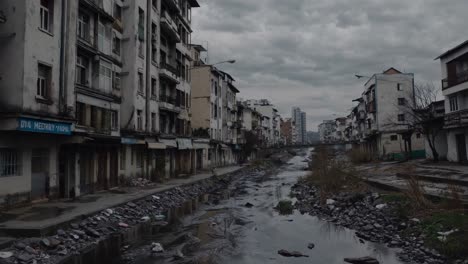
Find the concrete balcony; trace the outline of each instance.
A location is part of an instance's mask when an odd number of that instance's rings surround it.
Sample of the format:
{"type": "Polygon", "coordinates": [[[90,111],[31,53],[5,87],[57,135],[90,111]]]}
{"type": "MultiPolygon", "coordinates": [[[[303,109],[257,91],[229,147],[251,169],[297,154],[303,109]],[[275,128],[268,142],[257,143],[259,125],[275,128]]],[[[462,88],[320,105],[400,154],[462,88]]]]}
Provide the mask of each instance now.
{"type": "Polygon", "coordinates": [[[192,59],[192,54],[190,50],[187,46],[180,42],[176,44],[176,49],[191,59],[192,59]]]}
{"type": "Polygon", "coordinates": [[[177,24],[169,14],[167,11],[164,11],[162,15],[161,16],[161,29],[168,34],[169,37],[176,42],[180,42],[181,40],[180,36],[178,32],[178,28],[177,24]]]}
{"type": "Polygon", "coordinates": [[[165,62],[161,62],[160,65],[160,76],[165,78],[175,83],[179,84],[179,73],[175,67],[165,62]]]}
{"type": "Polygon", "coordinates": [[[444,128],[453,128],[468,127],[468,109],[458,111],[449,113],[445,115],[444,120],[444,128]]]}
{"type": "Polygon", "coordinates": [[[181,108],[176,105],[176,101],[177,101],[175,97],[168,96],[164,95],[160,95],[159,102],[159,108],[162,110],[176,113],[180,113],[181,112],[181,108]]]}

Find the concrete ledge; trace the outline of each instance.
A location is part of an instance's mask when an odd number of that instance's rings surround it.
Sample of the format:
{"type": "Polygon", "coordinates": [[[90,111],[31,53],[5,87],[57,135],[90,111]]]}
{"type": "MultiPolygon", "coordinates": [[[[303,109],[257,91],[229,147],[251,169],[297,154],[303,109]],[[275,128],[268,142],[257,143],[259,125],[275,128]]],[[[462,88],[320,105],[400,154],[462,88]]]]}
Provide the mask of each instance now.
{"type": "MultiPolygon", "coordinates": [[[[129,194],[127,197],[121,196],[114,200],[110,197],[106,202],[94,202],[93,207],[88,204],[75,204],[82,207],[74,211],[65,213],[59,217],[52,217],[49,219],[38,221],[14,220],[0,223],[0,234],[16,237],[41,237],[54,234],[59,229],[66,226],[75,221],[84,219],[88,217],[96,214],[106,209],[122,205],[130,202],[134,202],[145,198],[149,196],[158,194],[178,187],[194,185],[203,181],[209,180],[214,177],[227,176],[240,170],[244,167],[235,166],[237,167],[231,167],[216,169],[215,174],[211,173],[195,175],[187,179],[175,179],[170,181],[163,186],[159,186],[148,190],[141,190],[141,192],[129,194]]],[[[64,206],[70,206],[70,204],[64,203],[56,203],[53,202],[38,206],[38,208],[56,204],[64,206]]]]}

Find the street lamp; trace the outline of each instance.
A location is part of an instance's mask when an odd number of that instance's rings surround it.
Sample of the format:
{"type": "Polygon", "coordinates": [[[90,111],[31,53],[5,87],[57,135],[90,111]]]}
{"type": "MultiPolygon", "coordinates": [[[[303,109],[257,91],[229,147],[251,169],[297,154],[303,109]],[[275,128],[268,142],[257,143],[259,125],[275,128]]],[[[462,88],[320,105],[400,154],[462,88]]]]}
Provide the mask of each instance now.
{"type": "Polygon", "coordinates": [[[217,65],[225,63],[233,64],[237,61],[235,60],[227,60],[225,61],[218,62],[216,63],[210,65],[212,66],[217,65]]]}

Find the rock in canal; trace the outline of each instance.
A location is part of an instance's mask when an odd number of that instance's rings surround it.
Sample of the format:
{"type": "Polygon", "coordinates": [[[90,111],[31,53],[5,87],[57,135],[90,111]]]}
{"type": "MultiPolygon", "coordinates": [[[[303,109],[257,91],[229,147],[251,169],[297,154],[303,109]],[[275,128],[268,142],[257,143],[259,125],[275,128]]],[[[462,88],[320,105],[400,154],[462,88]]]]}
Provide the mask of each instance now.
{"type": "Polygon", "coordinates": [[[160,253],[164,251],[164,250],[161,244],[159,243],[157,243],[153,242],[151,246],[151,251],[154,253],[160,253]]]}
{"type": "Polygon", "coordinates": [[[315,248],[315,244],[313,243],[309,243],[308,245],[308,249],[312,249],[315,248]]]}
{"type": "Polygon", "coordinates": [[[252,208],[254,205],[249,202],[247,202],[244,206],[248,208],[252,208]]]}
{"type": "Polygon", "coordinates": [[[379,261],[377,259],[370,257],[363,257],[361,258],[345,258],[344,261],[348,263],[355,264],[379,264],[379,261]]]}
{"type": "Polygon", "coordinates": [[[290,251],[282,249],[278,251],[278,254],[283,256],[286,257],[310,257],[307,255],[305,255],[300,252],[296,251],[290,251]]]}
{"type": "Polygon", "coordinates": [[[11,257],[12,255],[13,257],[13,253],[8,251],[2,251],[4,252],[0,252],[0,258],[2,259],[6,259],[11,257]]]}

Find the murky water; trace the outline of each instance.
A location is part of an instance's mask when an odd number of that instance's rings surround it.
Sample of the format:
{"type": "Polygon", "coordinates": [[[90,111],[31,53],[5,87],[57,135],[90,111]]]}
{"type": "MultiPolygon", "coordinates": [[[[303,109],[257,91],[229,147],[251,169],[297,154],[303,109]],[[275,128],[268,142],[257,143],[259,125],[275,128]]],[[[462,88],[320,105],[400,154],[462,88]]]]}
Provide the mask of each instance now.
{"type": "MultiPolygon", "coordinates": [[[[191,230],[193,234],[201,239],[202,244],[199,252],[211,254],[218,263],[246,264],[267,263],[291,263],[342,264],[345,257],[355,257],[372,256],[379,259],[380,263],[391,264],[402,263],[397,260],[396,251],[379,244],[369,243],[361,243],[352,230],[337,227],[330,223],[308,215],[302,215],[296,211],[291,215],[281,216],[273,208],[281,199],[289,199],[290,188],[297,181],[298,177],[304,176],[307,172],[302,169],[307,166],[306,158],[308,152],[304,151],[301,155],[294,157],[279,173],[260,183],[246,182],[247,194],[222,201],[219,205],[205,208],[193,217],[185,219],[186,229],[191,230]],[[291,251],[298,251],[310,257],[307,258],[287,258],[276,254],[279,249],[285,249],[291,251]],[[309,243],[315,243],[315,248],[311,250],[307,248],[309,243]],[[254,205],[250,209],[244,205],[248,202],[254,205]]],[[[151,263],[161,263],[159,260],[151,263]]]]}

